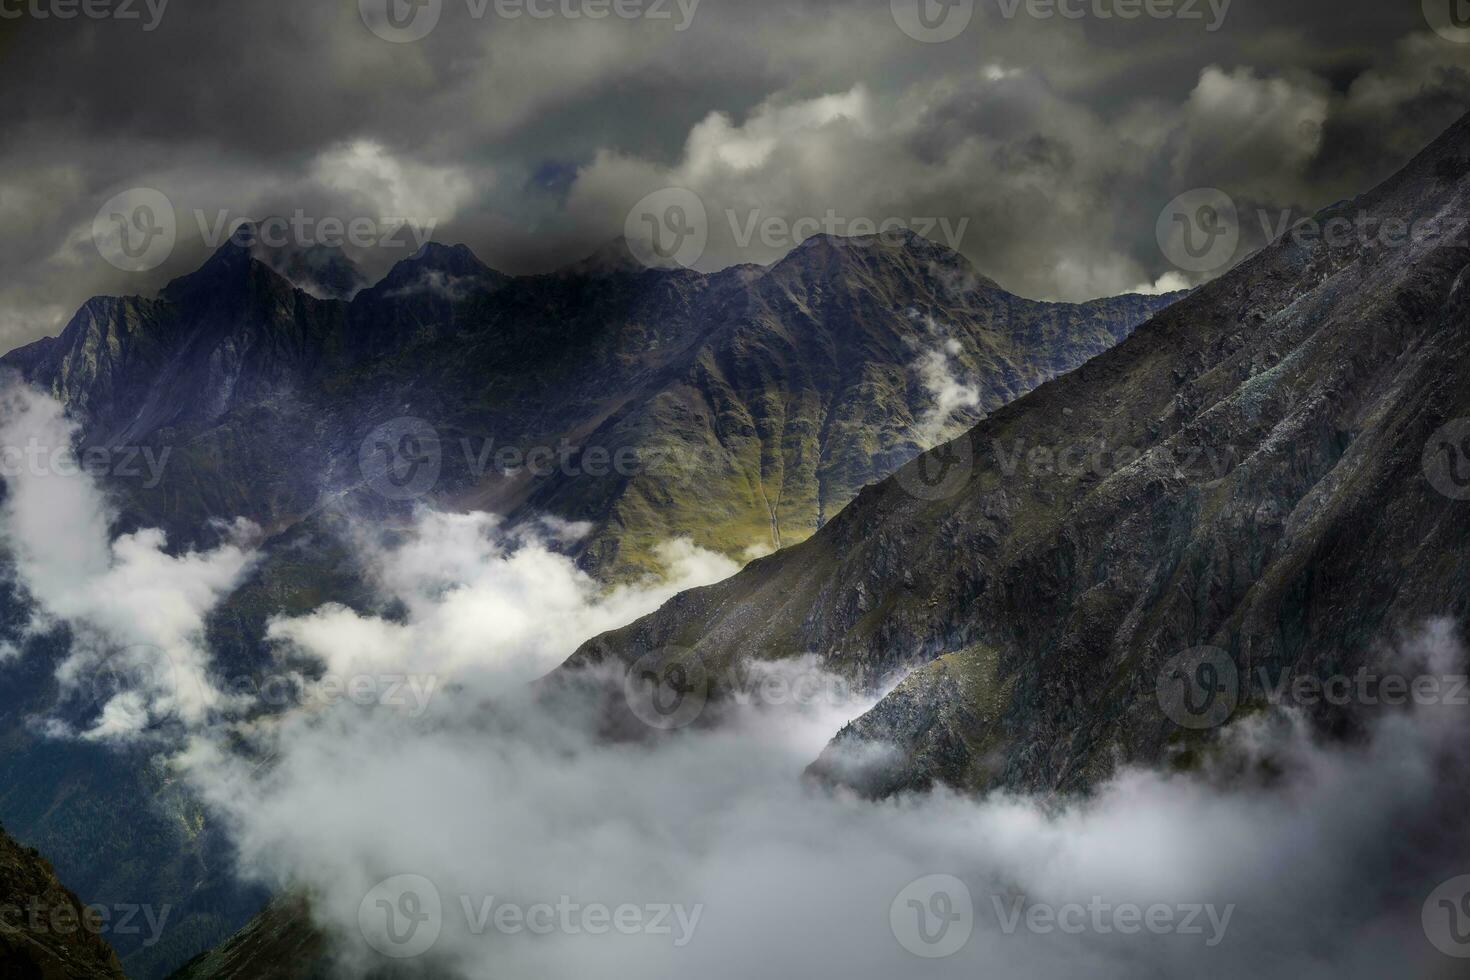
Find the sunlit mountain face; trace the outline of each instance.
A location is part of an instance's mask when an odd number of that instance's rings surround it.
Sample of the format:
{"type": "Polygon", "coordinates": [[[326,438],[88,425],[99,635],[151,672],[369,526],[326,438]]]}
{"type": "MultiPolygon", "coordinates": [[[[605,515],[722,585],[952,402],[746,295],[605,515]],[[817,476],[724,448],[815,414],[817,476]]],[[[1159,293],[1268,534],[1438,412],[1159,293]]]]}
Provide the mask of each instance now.
{"type": "Polygon", "coordinates": [[[1464,835],[1470,672],[1470,5],[1164,0],[909,0],[772,4],[726,0],[387,0],[219,5],[175,0],[0,0],[0,682],[0,977],[219,980],[972,976],[1450,978],[1470,956],[1470,842],[1464,835]]]}

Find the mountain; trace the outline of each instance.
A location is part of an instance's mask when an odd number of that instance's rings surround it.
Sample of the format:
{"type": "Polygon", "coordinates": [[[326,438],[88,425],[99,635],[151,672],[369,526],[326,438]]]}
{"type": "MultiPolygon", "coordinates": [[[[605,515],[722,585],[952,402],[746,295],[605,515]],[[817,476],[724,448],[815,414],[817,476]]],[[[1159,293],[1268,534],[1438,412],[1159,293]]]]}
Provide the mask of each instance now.
{"type": "MultiPolygon", "coordinates": [[[[1188,767],[1208,736],[1166,718],[1158,692],[1180,654],[1215,645],[1241,678],[1286,669],[1313,676],[1387,666],[1384,642],[1435,617],[1470,614],[1470,428],[1444,428],[1470,416],[1470,253],[1463,236],[1470,209],[1470,116],[1377,190],[1315,216],[1318,222],[1365,212],[1375,227],[1437,227],[1456,234],[1406,243],[1281,241],[1167,310],[1108,353],[1019,399],[860,495],[806,541],[754,562],[728,581],[680,595],[655,614],[585,644],[551,680],[571,682],[590,663],[653,657],[719,681],[735,661],[816,650],[828,668],[871,683],[913,668],[875,708],[842,731],[810,772],[879,796],[945,783],[971,792],[999,786],[1084,791],[1121,761],[1188,767]],[[900,751],[875,765],[853,767],[853,749],[881,742],[900,751]]],[[[279,954],[243,955],[254,936],[296,947],[291,919],[277,902],[215,955],[228,973],[199,964],[188,979],[272,977],[279,954]]],[[[1238,686],[1240,716],[1265,703],[1259,685],[1238,686]]],[[[1315,720],[1347,735],[1351,720],[1327,712],[1315,720]]],[[[306,959],[284,976],[310,978],[323,961],[306,959]]]]}
{"type": "Polygon", "coordinates": [[[35,850],[21,847],[0,828],[0,921],[0,976],[22,980],[121,980],[123,974],[117,957],[101,934],[105,928],[96,914],[88,911],[80,900],[59,882],[52,868],[35,850]]]}
{"type": "Polygon", "coordinates": [[[615,245],[558,274],[511,279],[486,267],[464,246],[427,245],[348,301],[301,288],[280,269],[341,269],[345,258],[316,249],[284,255],[250,240],[248,229],[230,240],[199,270],[169,284],[157,298],[98,298],[87,303],[63,332],[0,359],[64,402],[83,422],[86,445],[148,447],[169,463],[156,487],[122,481],[131,519],[191,541],[212,518],[242,516],[279,531],[328,506],[349,506],[372,514],[405,513],[418,492],[444,506],[490,508],[516,519],[547,513],[593,525],[579,555],[588,569],[612,579],[655,568],[654,545],[679,533],[734,557],[799,541],[827,521],[859,491],[939,439],[947,423],[967,423],[1111,346],[1175,297],[1130,296],[1073,305],[1020,300],[979,276],[959,254],[915,236],[893,240],[814,237],[772,267],[740,266],[716,274],[644,269],[615,245]],[[406,425],[432,447],[437,478],[406,491],[381,479],[397,457],[366,465],[371,442],[406,425]]]}
{"type": "MultiPolygon", "coordinates": [[[[245,231],[154,298],[97,298],[84,305],[62,333],[0,359],[64,403],[81,425],[83,445],[145,450],[164,465],[158,480],[112,473],[108,485],[122,509],[121,527],[164,527],[173,549],[209,541],[211,518],[251,517],[267,530],[261,567],[212,617],[207,638],[221,672],[234,678],[269,668],[264,626],[272,613],[304,613],[329,600],[361,606],[364,591],[338,533],[346,514],[405,520],[416,499],[366,464],[364,445],[408,416],[431,428],[439,473],[422,498],[446,507],[494,509],[515,520],[545,513],[593,523],[578,555],[587,569],[608,580],[652,569],[657,542],[681,534],[738,558],[750,547],[797,541],[831,518],[858,492],[939,438],[936,385],[971,385],[975,405],[959,404],[952,421],[968,421],[1110,346],[1174,297],[1125,297],[1077,305],[1036,303],[1012,296],[978,275],[958,254],[916,237],[896,241],[815,239],[770,268],[743,266],[712,275],[631,265],[618,243],[586,262],[551,275],[511,278],[487,268],[464,246],[427,245],[348,299],[301,287],[302,269],[337,269],[341,255],[266,250],[245,231]],[[564,439],[580,451],[547,474],[499,472],[495,451],[559,447],[564,439]],[[621,471],[607,464],[619,457],[637,462],[621,471]]],[[[175,908],[167,936],[150,949],[118,936],[119,953],[132,976],[156,976],[225,937],[259,907],[264,895],[230,881],[228,841],[148,750],[46,739],[32,722],[56,701],[55,671],[69,640],[60,634],[23,638],[26,654],[0,664],[0,817],[43,848],[88,900],[145,899],[175,908]]],[[[29,605],[11,582],[0,582],[0,625],[29,622],[29,605]]]]}
{"type": "MultiPolygon", "coordinates": [[[[997,411],[962,436],[862,492],[811,539],[753,563],[731,580],[678,596],[655,614],[584,645],[567,669],[611,658],[701,664],[716,683],[735,662],[813,650],[831,669],[870,684],[914,666],[897,689],[839,735],[812,772],[881,795],[943,783],[965,789],[1085,790],[1121,762],[1185,766],[1210,735],[1170,720],[1159,692],[1179,667],[1199,685],[1201,657],[1215,657],[1212,689],[1192,685],[1185,693],[1249,713],[1268,701],[1259,678],[1385,672],[1386,647],[1433,616],[1463,621],[1470,609],[1470,421],[1470,368],[1470,247],[1470,121],[1467,116],[1383,186],[1314,217],[1319,226],[1343,218],[1357,235],[1289,235],[1153,318],[1119,346],[997,411]],[[878,744],[894,749],[882,765],[851,771],[853,749],[878,744]]],[[[1322,726],[1341,732],[1354,720],[1323,702],[1311,710],[1322,726]]]]}

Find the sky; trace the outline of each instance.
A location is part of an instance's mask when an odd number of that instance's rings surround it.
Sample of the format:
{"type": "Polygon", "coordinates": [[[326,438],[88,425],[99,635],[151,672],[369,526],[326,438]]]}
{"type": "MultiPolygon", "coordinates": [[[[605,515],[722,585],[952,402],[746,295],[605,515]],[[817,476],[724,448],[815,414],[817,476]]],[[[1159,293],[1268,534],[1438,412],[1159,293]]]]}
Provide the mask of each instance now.
{"type": "Polygon", "coordinates": [[[699,223],[698,249],[674,258],[706,272],[739,262],[770,263],[813,231],[858,235],[874,227],[907,227],[961,250],[983,274],[1027,298],[1070,300],[1196,285],[1250,252],[1286,214],[1305,214],[1371,188],[1462,114],[1470,98],[1470,30],[1454,27],[1455,0],[1270,0],[893,0],[853,2],[725,0],[255,0],[247,4],[168,0],[0,0],[0,351],[58,332],[91,295],[153,294],[169,279],[192,270],[238,220],[298,216],[286,235],[294,245],[335,244],[332,220],[358,229],[345,246],[374,279],[426,239],[469,245],[484,262],[511,275],[545,272],[577,260],[641,225],[650,200],[667,228],[699,223]],[[1188,193],[1233,205],[1240,246],[1199,268],[1161,235],[1175,200],[1188,193]],[[106,241],[120,219],[150,248],[124,259],[106,241]]]}

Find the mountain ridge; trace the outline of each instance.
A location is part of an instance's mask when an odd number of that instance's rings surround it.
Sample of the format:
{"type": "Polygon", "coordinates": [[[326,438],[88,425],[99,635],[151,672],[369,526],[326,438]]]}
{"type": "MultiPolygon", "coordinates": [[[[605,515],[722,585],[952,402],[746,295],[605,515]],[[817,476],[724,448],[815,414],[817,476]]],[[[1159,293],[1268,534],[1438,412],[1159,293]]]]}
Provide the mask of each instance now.
{"type": "MultiPolygon", "coordinates": [[[[1466,180],[1445,166],[1470,150],[1469,116],[1358,204],[1380,220],[1438,221],[1462,237],[1402,244],[1279,241],[1151,319],[1115,348],[997,410],[966,434],[863,491],[840,515],[807,541],[755,563],[731,580],[678,596],[653,615],[583,645],[564,671],[608,659],[702,665],[713,678],[739,660],[816,652],[830,668],[872,685],[896,671],[918,667],[898,690],[840,734],[814,771],[843,782],[842,759],[866,744],[897,746],[899,760],[853,781],[880,796],[945,783],[973,792],[996,786],[1044,791],[1085,789],[1122,761],[1154,766],[1188,753],[1208,736],[1180,729],[1155,701],[1156,679],[1172,656],[1203,645],[1224,649],[1245,678],[1262,668],[1309,674],[1382,666],[1380,645],[1433,616],[1465,617],[1470,599],[1453,585],[1470,579],[1462,504],[1429,486],[1420,456],[1435,427],[1470,411],[1470,382],[1453,353],[1467,326],[1466,180]],[[937,502],[913,493],[920,472],[949,454],[969,469],[954,494],[937,502]],[[1322,591],[1324,580],[1380,586],[1353,605],[1322,591]],[[1107,453],[1100,464],[1066,468],[1054,462],[1100,439],[1107,453]],[[1036,448],[1055,461],[1040,469],[1028,454],[1036,448]]],[[[1263,702],[1263,692],[1248,686],[1239,693],[1243,711],[1263,702]]]]}

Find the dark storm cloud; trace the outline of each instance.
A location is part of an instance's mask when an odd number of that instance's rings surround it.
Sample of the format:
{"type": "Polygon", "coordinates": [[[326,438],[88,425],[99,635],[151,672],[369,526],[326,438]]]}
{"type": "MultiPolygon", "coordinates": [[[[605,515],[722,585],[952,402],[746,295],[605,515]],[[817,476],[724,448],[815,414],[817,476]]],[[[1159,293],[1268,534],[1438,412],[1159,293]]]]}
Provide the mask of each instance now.
{"type": "MultiPolygon", "coordinates": [[[[1155,218],[1171,197],[1197,186],[1219,186],[1254,210],[1312,209],[1360,191],[1390,172],[1470,105],[1470,48],[1432,33],[1418,4],[1199,2],[1203,20],[1101,17],[1117,0],[1066,0],[1076,20],[1020,0],[978,0],[966,29],[945,43],[920,43],[901,31],[889,3],[666,2],[637,16],[564,17],[590,0],[556,0],[551,18],[472,16],[473,0],[446,0],[435,30],[414,43],[385,42],[366,27],[357,2],[129,3],[113,16],[53,16],[67,0],[0,0],[0,347],[54,332],[89,294],[151,291],[206,252],[194,212],[240,218],[301,210],[318,217],[412,217],[510,272],[538,271],[576,258],[620,233],[630,205],[667,183],[694,189],[708,208],[712,241],[699,266],[777,258],[783,241],[742,243],[736,231],[754,216],[791,222],[835,213],[841,220],[969,219],[958,245],[987,274],[1021,294],[1076,299],[1143,286],[1199,281],[1171,266],[1154,239],[1155,218]],[[133,186],[158,187],[179,211],[179,246],[147,273],[125,273],[102,261],[91,241],[92,220],[108,197],[133,186]]],[[[361,255],[373,273],[403,255],[390,248],[361,255]]]]}

